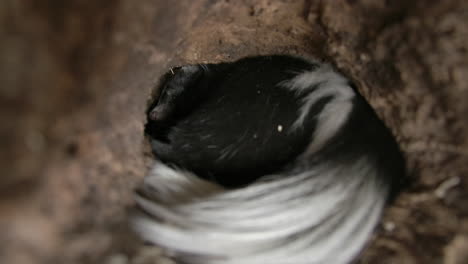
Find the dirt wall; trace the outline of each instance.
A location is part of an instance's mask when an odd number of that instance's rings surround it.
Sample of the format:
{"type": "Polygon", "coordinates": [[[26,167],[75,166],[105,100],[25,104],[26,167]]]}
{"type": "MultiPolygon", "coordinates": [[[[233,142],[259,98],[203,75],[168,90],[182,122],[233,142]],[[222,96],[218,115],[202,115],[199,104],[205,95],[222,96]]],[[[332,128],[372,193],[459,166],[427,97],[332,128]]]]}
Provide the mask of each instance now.
{"type": "Polygon", "coordinates": [[[407,159],[411,184],[388,210],[370,246],[363,254],[360,263],[431,263],[462,264],[468,257],[468,121],[468,54],[468,6],[461,0],[437,1],[399,1],[369,0],[325,1],[252,0],[236,1],[190,0],[176,1],[56,1],[4,0],[0,4],[0,135],[2,176],[0,184],[0,263],[145,263],[152,257],[165,264],[160,251],[143,246],[127,229],[126,214],[132,203],[132,191],[148,170],[151,160],[143,137],[144,111],[159,76],[170,67],[187,63],[230,60],[249,55],[280,53],[305,55],[329,60],[351,78],[397,137],[407,159]]]}

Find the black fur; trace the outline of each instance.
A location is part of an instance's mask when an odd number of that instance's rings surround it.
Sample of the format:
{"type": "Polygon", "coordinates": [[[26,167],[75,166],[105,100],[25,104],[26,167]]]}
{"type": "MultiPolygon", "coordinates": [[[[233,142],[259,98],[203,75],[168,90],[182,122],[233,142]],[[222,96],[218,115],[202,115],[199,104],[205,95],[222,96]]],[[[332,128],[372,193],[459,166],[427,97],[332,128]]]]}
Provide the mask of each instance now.
{"type": "MultiPolygon", "coordinates": [[[[279,170],[288,162],[304,150],[310,140],[314,125],[314,119],[310,119],[302,129],[292,132],[287,130],[297,118],[303,95],[299,96],[295,92],[275,87],[282,81],[290,79],[299,72],[312,69],[313,65],[303,60],[284,56],[269,56],[243,59],[234,63],[212,64],[197,66],[198,70],[192,75],[179,70],[163,84],[163,91],[156,108],[161,104],[166,105],[169,90],[183,91],[179,98],[172,98],[170,103],[174,108],[172,113],[163,120],[149,119],[146,132],[151,136],[153,149],[156,156],[162,160],[185,168],[203,177],[228,187],[238,187],[249,183],[262,176],[279,170]],[[158,127],[165,127],[165,131],[158,131],[158,127]]],[[[315,111],[320,112],[319,106],[315,111]]]]}
{"type": "MultiPolygon", "coordinates": [[[[197,175],[227,187],[240,187],[248,184],[265,175],[280,171],[297,156],[302,153],[310,142],[317,122],[316,117],[330,98],[324,98],[312,108],[300,129],[291,131],[291,126],[298,117],[302,102],[307,94],[291,90],[278,88],[278,84],[302,72],[313,70],[318,65],[305,60],[289,56],[276,55],[245,58],[235,62],[227,63],[184,66],[168,72],[161,86],[162,91],[159,99],[153,103],[148,111],[148,121],[145,132],[150,136],[154,154],[163,161],[193,171],[197,175]]],[[[375,159],[390,173],[387,180],[396,186],[400,182],[390,177],[404,170],[403,161],[397,146],[391,135],[362,97],[358,96],[354,100],[354,107],[349,118],[353,120],[347,123],[315,159],[319,162],[332,156],[336,156],[357,155],[366,149],[375,154],[375,159]],[[344,144],[350,149],[342,154],[339,147],[344,144]]]]}

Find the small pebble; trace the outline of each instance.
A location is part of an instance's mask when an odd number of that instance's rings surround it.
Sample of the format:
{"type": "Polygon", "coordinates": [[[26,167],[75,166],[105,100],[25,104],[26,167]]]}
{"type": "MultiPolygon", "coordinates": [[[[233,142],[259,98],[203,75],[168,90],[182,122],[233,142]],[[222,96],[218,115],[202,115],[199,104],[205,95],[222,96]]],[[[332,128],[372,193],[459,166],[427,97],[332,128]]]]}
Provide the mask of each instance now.
{"type": "Polygon", "coordinates": [[[392,232],[395,228],[396,227],[394,223],[392,222],[385,222],[383,228],[384,226],[384,229],[388,232],[392,232]]]}
{"type": "Polygon", "coordinates": [[[449,190],[455,187],[460,184],[460,178],[458,177],[453,177],[448,179],[439,185],[439,186],[435,191],[436,198],[437,197],[441,199],[444,198],[449,190]]]}

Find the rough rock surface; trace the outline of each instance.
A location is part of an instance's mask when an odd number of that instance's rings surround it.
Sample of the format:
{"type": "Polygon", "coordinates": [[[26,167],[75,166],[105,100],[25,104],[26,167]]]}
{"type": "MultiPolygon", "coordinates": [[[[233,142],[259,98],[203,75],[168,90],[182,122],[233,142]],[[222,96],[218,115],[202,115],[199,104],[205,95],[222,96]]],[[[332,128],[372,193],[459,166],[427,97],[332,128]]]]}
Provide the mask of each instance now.
{"type": "Polygon", "coordinates": [[[407,159],[411,184],[389,208],[369,247],[362,255],[360,263],[434,263],[457,264],[466,263],[468,248],[468,68],[468,7],[463,0],[421,1],[350,0],[346,1],[231,0],[165,1],[160,0],[114,1],[5,0],[0,2],[0,135],[2,176],[0,180],[0,263],[170,263],[158,249],[142,245],[127,229],[126,216],[132,204],[132,191],[148,170],[151,160],[143,135],[144,111],[160,75],[170,67],[187,63],[230,60],[249,55],[279,53],[300,54],[329,60],[353,80],[397,137],[407,159]]]}

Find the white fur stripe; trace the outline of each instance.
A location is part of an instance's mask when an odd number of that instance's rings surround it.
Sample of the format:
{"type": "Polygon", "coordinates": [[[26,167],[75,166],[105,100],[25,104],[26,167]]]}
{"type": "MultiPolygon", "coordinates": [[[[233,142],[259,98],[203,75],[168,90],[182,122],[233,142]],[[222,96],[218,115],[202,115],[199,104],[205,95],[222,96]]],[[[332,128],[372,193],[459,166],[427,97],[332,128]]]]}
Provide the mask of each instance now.
{"type": "Polygon", "coordinates": [[[310,144],[307,152],[312,153],[318,151],[329,139],[335,135],[346,121],[352,109],[352,103],[355,93],[348,83],[348,80],[338,73],[335,72],[329,64],[318,64],[318,67],[312,71],[302,72],[290,80],[281,83],[280,86],[296,91],[299,95],[306,92],[310,92],[303,100],[303,104],[298,118],[293,125],[292,129],[298,129],[302,127],[305,119],[307,118],[313,105],[323,98],[333,97],[324,107],[317,117],[317,127],[314,133],[312,143],[310,144]]]}
{"type": "Polygon", "coordinates": [[[281,178],[274,182],[259,182],[240,190],[223,190],[211,183],[204,181],[189,173],[171,168],[163,164],[157,164],[145,182],[145,195],[151,198],[137,197],[137,202],[141,208],[152,216],[141,215],[136,217],[133,222],[136,230],[144,238],[167,249],[190,263],[218,264],[237,263],[308,263],[347,263],[360,251],[378,219],[385,201],[386,189],[377,183],[374,169],[366,158],[361,158],[347,165],[329,163],[297,175],[281,178]],[[205,193],[187,190],[207,190],[205,193]]]}

